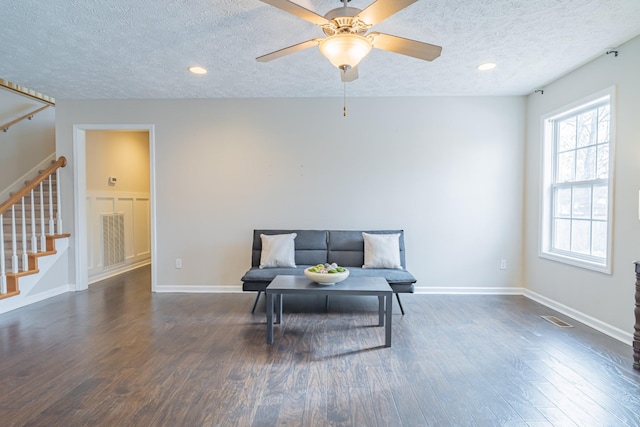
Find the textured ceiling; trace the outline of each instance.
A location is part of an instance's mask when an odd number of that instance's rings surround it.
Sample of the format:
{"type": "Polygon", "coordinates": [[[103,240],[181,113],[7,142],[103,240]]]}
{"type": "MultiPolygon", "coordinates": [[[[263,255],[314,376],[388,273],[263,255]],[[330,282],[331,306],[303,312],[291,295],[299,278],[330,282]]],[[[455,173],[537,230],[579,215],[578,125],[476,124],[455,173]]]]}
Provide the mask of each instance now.
{"type": "MultiPolygon", "coordinates": [[[[255,57],[313,38],[323,36],[321,29],[308,22],[255,0],[3,0],[0,23],[0,77],[59,99],[149,98],[294,97],[343,96],[343,88],[338,71],[314,47],[267,63],[256,63],[255,57]],[[208,68],[209,74],[198,77],[188,72],[187,67],[195,64],[208,68]]],[[[360,79],[347,85],[347,96],[515,95],[527,94],[640,34],[640,0],[421,0],[373,27],[379,31],[443,46],[442,56],[431,63],[376,49],[359,65],[360,79]],[[479,72],[475,66],[486,61],[498,62],[498,68],[489,72],[479,72]]],[[[321,15],[342,4],[338,0],[296,0],[299,4],[321,15]]],[[[364,9],[372,0],[352,0],[349,6],[364,9]]]]}

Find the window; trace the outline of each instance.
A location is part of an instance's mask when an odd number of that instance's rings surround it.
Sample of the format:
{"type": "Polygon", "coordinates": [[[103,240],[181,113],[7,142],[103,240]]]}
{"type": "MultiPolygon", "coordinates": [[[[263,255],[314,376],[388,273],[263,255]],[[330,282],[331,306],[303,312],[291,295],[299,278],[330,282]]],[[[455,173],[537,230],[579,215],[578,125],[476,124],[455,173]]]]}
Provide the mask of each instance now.
{"type": "Polygon", "coordinates": [[[611,233],[612,155],[613,151],[612,130],[612,106],[613,90],[607,90],[571,106],[567,107],[543,117],[544,138],[542,212],[543,223],[541,235],[541,256],[599,271],[610,273],[611,233]]]}

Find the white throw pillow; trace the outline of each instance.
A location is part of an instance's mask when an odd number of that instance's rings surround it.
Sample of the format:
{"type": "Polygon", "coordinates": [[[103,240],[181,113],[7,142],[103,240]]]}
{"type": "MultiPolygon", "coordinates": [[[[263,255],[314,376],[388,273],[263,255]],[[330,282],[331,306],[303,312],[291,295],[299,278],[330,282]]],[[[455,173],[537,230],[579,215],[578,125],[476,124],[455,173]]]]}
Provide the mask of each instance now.
{"type": "Polygon", "coordinates": [[[280,267],[290,267],[295,268],[295,251],[294,240],[297,235],[295,232],[290,234],[268,235],[260,234],[262,246],[260,262],[259,268],[280,267]]]}
{"type": "Polygon", "coordinates": [[[363,232],[364,244],[364,264],[361,268],[380,268],[403,269],[400,260],[399,233],[389,234],[370,234],[363,232]]]}

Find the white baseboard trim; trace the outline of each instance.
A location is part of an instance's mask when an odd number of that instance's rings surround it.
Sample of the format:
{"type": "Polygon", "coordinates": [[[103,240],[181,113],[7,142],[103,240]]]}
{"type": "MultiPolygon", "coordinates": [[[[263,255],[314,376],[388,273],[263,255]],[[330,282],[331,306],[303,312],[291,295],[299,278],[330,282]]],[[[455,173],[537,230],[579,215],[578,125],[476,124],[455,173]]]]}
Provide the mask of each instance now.
{"type": "Polygon", "coordinates": [[[601,321],[593,317],[551,299],[529,290],[525,289],[523,295],[528,298],[557,311],[567,316],[592,328],[628,345],[632,345],[633,341],[633,334],[625,331],[601,321]]]}
{"type": "Polygon", "coordinates": [[[96,275],[89,278],[88,284],[90,285],[109,278],[128,272],[147,265],[151,265],[151,259],[150,258],[134,263],[102,273],[96,275]]]}
{"type": "Polygon", "coordinates": [[[415,287],[415,294],[438,294],[467,295],[523,295],[524,288],[520,287],[442,287],[415,287]]]}
{"type": "Polygon", "coordinates": [[[75,290],[75,286],[68,284],[31,296],[22,297],[20,295],[0,301],[0,314],[1,314],[20,308],[60,295],[75,290]]]}
{"type": "Polygon", "coordinates": [[[241,285],[221,286],[206,285],[198,286],[199,285],[191,286],[177,286],[157,285],[155,292],[160,293],[243,293],[241,285]]]}

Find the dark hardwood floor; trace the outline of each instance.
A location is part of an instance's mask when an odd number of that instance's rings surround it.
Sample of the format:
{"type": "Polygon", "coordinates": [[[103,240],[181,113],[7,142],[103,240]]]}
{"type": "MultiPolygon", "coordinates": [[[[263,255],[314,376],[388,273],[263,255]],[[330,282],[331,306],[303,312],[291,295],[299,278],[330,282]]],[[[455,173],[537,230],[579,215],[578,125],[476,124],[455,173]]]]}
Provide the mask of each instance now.
{"type": "Polygon", "coordinates": [[[65,294],[0,316],[0,426],[468,426],[640,426],[640,373],[632,369],[632,348],[520,296],[404,295],[405,317],[394,304],[393,347],[384,349],[384,332],[377,325],[376,297],[332,299],[329,313],[324,312],[324,297],[285,298],[284,324],[276,327],[274,346],[265,344],[264,300],[254,315],[249,312],[255,294],[151,294],[148,267],[93,285],[87,292],[65,294]],[[560,329],[539,316],[555,315],[576,327],[560,329]]]}

